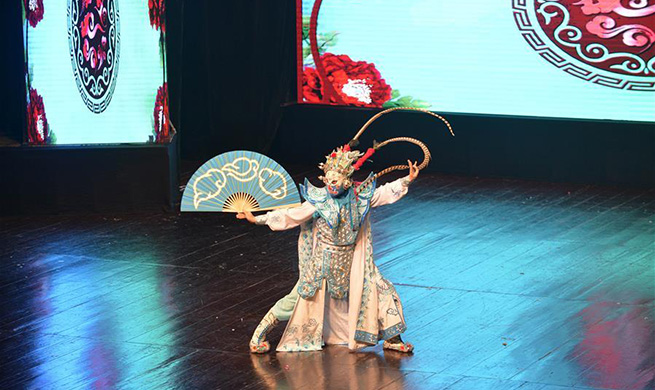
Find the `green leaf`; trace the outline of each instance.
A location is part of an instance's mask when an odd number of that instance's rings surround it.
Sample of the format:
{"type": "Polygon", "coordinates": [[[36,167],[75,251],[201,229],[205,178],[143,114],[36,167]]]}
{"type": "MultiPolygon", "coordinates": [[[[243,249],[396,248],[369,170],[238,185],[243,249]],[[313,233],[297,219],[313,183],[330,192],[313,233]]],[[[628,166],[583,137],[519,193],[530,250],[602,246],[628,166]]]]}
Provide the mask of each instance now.
{"type": "Polygon", "coordinates": [[[333,32],[326,33],[322,34],[318,34],[317,38],[318,42],[318,46],[319,52],[323,52],[329,47],[335,46],[337,42],[337,39],[338,33],[333,31],[333,32]]]}
{"type": "Polygon", "coordinates": [[[415,99],[411,96],[405,96],[399,97],[400,93],[398,90],[392,90],[392,96],[390,100],[384,103],[382,107],[385,108],[404,107],[421,108],[425,109],[431,107],[430,103],[426,101],[418,99],[415,99]]]}
{"type": "Polygon", "coordinates": [[[421,100],[417,99],[412,102],[412,107],[421,108],[427,108],[431,107],[431,103],[421,100]]]}
{"type": "Polygon", "coordinates": [[[31,63],[28,68],[28,82],[29,86],[31,86],[33,82],[33,66],[31,63]]]}
{"type": "Polygon", "coordinates": [[[334,46],[337,42],[337,36],[339,35],[338,32],[332,31],[331,32],[323,33],[318,34],[318,41],[324,45],[334,46]]]}
{"type": "Polygon", "coordinates": [[[57,138],[55,133],[50,129],[49,130],[49,135],[47,140],[47,144],[51,144],[53,145],[57,143],[57,138]]]}
{"type": "Polygon", "coordinates": [[[397,102],[391,100],[384,103],[383,102],[382,108],[393,108],[402,106],[397,102]]]}
{"type": "Polygon", "coordinates": [[[302,19],[302,34],[303,40],[308,39],[309,39],[310,21],[310,16],[303,16],[302,19]]]}
{"type": "Polygon", "coordinates": [[[310,47],[306,46],[304,46],[303,49],[303,59],[304,59],[311,55],[311,51],[310,47]]]}

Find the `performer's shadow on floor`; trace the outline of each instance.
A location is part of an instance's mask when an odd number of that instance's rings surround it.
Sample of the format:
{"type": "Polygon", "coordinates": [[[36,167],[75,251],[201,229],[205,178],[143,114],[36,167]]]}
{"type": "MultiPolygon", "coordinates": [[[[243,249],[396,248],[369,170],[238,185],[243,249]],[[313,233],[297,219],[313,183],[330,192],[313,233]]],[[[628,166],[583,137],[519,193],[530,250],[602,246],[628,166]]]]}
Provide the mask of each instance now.
{"type": "Polygon", "coordinates": [[[408,355],[400,352],[383,350],[379,347],[365,349],[361,352],[351,352],[346,346],[325,346],[323,351],[307,352],[280,352],[272,354],[251,354],[251,360],[254,370],[268,389],[284,389],[307,388],[314,390],[333,389],[374,389],[383,387],[390,390],[399,389],[404,389],[404,375],[400,368],[402,360],[411,359],[413,355],[408,355]]]}

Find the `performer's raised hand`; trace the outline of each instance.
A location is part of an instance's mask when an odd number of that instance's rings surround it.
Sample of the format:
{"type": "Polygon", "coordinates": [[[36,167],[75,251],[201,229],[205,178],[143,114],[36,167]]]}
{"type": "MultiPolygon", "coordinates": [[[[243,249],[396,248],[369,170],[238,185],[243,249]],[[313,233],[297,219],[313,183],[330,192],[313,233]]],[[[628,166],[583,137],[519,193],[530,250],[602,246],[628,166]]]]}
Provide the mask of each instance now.
{"type": "Polygon", "coordinates": [[[237,219],[245,219],[250,222],[252,223],[256,223],[256,220],[253,214],[249,211],[245,211],[243,212],[237,213],[236,216],[237,219]]]}
{"type": "Polygon", "coordinates": [[[413,163],[409,160],[408,159],[409,171],[410,169],[409,175],[409,179],[410,181],[414,181],[417,177],[419,173],[420,169],[419,171],[418,165],[416,161],[413,163]]]}

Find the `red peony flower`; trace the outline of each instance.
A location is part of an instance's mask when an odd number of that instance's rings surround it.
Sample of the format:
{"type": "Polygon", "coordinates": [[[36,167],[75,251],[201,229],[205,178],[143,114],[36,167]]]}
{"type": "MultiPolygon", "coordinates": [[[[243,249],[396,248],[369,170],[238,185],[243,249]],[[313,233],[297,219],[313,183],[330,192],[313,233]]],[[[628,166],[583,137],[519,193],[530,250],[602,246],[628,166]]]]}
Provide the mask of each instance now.
{"type": "Polygon", "coordinates": [[[27,140],[28,144],[36,145],[41,144],[46,144],[49,139],[49,128],[47,120],[42,97],[37,92],[34,88],[30,88],[29,95],[29,100],[27,108],[27,140]]]}
{"type": "Polygon", "coordinates": [[[161,28],[162,32],[165,32],[165,0],[148,0],[149,12],[151,26],[155,27],[155,29],[161,28]]]}
{"type": "Polygon", "coordinates": [[[167,83],[164,83],[158,90],[153,114],[154,116],[154,125],[155,143],[161,143],[170,142],[172,135],[170,132],[170,126],[168,120],[169,116],[168,99],[167,83]]]}
{"type": "MultiPolygon", "coordinates": [[[[348,55],[337,55],[326,53],[319,58],[325,70],[327,78],[346,105],[365,107],[379,107],[391,98],[391,88],[381,76],[374,64],[361,61],[352,61],[348,55]]],[[[303,97],[305,102],[318,103],[322,102],[325,91],[317,71],[313,68],[305,68],[303,75],[303,97]]],[[[335,97],[330,97],[330,103],[336,103],[335,97]]]]}
{"type": "Polygon", "coordinates": [[[303,74],[302,84],[303,94],[304,101],[311,103],[321,103],[323,96],[323,91],[321,81],[317,71],[313,68],[308,67],[304,69],[303,74]]]}
{"type": "Polygon", "coordinates": [[[26,18],[31,26],[34,27],[42,20],[44,15],[43,0],[23,0],[26,18]]]}

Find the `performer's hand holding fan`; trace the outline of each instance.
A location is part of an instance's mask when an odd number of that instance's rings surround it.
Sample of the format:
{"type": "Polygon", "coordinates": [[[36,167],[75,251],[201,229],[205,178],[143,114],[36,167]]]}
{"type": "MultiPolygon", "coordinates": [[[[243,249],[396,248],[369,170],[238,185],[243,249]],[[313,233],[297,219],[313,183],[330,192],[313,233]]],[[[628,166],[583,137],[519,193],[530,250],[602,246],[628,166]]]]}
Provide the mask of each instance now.
{"type": "Polygon", "coordinates": [[[212,158],[204,164],[193,174],[186,187],[182,198],[181,207],[181,212],[231,212],[242,213],[269,210],[300,205],[300,198],[298,190],[289,174],[275,161],[261,154],[248,151],[231,151],[212,158]]]}

